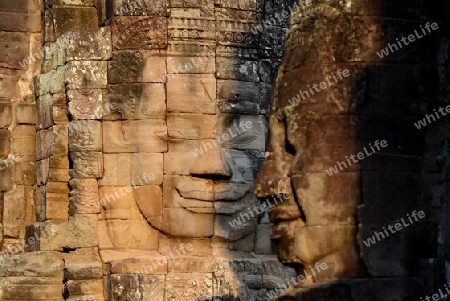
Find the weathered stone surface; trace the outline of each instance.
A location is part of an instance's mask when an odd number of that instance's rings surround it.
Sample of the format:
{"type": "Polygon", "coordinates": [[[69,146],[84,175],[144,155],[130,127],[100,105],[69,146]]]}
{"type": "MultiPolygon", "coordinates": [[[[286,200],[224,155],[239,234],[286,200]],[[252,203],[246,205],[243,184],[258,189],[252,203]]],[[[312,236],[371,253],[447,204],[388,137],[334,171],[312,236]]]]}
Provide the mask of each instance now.
{"type": "Polygon", "coordinates": [[[36,148],[35,150],[36,142],[36,137],[35,126],[27,125],[18,125],[12,132],[12,141],[13,153],[20,156],[23,160],[32,161],[36,155],[36,148]]]}
{"type": "Polygon", "coordinates": [[[102,123],[98,121],[90,121],[82,120],[80,121],[72,121],[71,126],[69,126],[69,150],[73,152],[90,151],[102,151],[102,123]]]}
{"type": "Polygon", "coordinates": [[[186,301],[190,300],[194,300],[211,299],[213,295],[213,288],[212,284],[213,282],[212,273],[169,273],[166,277],[166,281],[165,296],[167,300],[173,299],[186,301]]]}
{"type": "Polygon", "coordinates": [[[100,212],[100,208],[98,205],[99,196],[97,180],[93,179],[86,179],[74,178],[69,181],[69,185],[71,189],[69,196],[69,215],[79,214],[98,213],[100,212]]]}
{"type": "MultiPolygon", "coordinates": [[[[65,300],[62,294],[63,289],[62,276],[53,278],[49,277],[30,277],[27,275],[23,277],[13,277],[1,278],[0,283],[0,288],[2,292],[2,297],[6,299],[14,300],[14,298],[18,298],[21,300],[36,300],[59,301],[65,300]]],[[[46,268],[48,264],[44,263],[44,268],[46,268]]]]}
{"type": "Polygon", "coordinates": [[[76,280],[96,279],[101,278],[103,274],[102,270],[102,262],[99,253],[98,248],[93,247],[91,248],[80,248],[70,252],[64,255],[65,267],[65,275],[67,279],[76,280]]]}
{"type": "Polygon", "coordinates": [[[68,44],[66,50],[66,58],[71,61],[86,60],[106,60],[110,59],[112,55],[111,36],[111,32],[109,27],[102,27],[100,28],[89,28],[75,29],[70,32],[71,36],[68,40],[68,44]]]}
{"type": "Polygon", "coordinates": [[[118,249],[131,249],[152,250],[156,250],[158,245],[158,231],[154,230],[142,217],[141,219],[129,220],[122,220],[116,219],[104,221],[99,221],[99,236],[100,240],[99,249],[105,249],[113,248],[118,249]]]}
{"type": "Polygon", "coordinates": [[[162,190],[160,186],[147,185],[145,186],[141,186],[134,190],[134,197],[137,204],[142,214],[147,220],[151,225],[157,228],[161,228],[161,224],[157,222],[162,219],[162,215],[163,199],[162,190]]]}
{"type": "Polygon", "coordinates": [[[69,197],[68,199],[69,189],[67,183],[61,182],[49,182],[46,186],[46,200],[45,204],[46,210],[46,219],[55,219],[66,220],[68,217],[69,197]]]}
{"type": "Polygon", "coordinates": [[[15,164],[14,173],[14,180],[15,184],[31,185],[31,186],[36,184],[37,179],[36,174],[36,164],[33,162],[19,162],[15,164]]]}
{"type": "Polygon", "coordinates": [[[12,104],[9,100],[5,99],[4,100],[0,100],[0,128],[6,128],[10,126],[11,125],[12,117],[12,104]]]}
{"type": "Polygon", "coordinates": [[[263,113],[263,107],[260,102],[260,92],[257,84],[249,82],[226,80],[219,80],[217,83],[217,92],[218,106],[221,112],[226,113],[249,114],[258,114],[263,113]]]}
{"type": "Polygon", "coordinates": [[[15,97],[19,97],[19,86],[18,84],[21,71],[17,70],[13,70],[8,68],[1,68],[0,66],[0,77],[2,80],[0,87],[0,97],[11,98],[15,97]]]}
{"type": "Polygon", "coordinates": [[[123,186],[130,185],[131,181],[130,154],[103,154],[104,162],[104,171],[102,179],[99,180],[99,185],[102,186],[112,185],[123,186]]]}
{"type": "MultiPolygon", "coordinates": [[[[36,137],[36,158],[39,160],[50,157],[50,155],[52,155],[54,141],[53,139],[54,137],[52,129],[48,129],[46,130],[41,130],[35,133],[36,137]]],[[[57,141],[54,145],[60,145],[57,141]]],[[[33,129],[34,131],[34,126],[33,129]]]]}
{"type": "Polygon", "coordinates": [[[167,142],[159,137],[168,131],[164,120],[153,119],[151,120],[120,121],[110,122],[103,122],[103,133],[104,141],[103,148],[105,153],[121,152],[163,152],[167,150],[167,142]],[[142,139],[141,137],[146,137],[146,139],[142,139]]]}
{"type": "Polygon", "coordinates": [[[49,164],[48,179],[51,181],[64,182],[68,182],[70,178],[69,173],[69,160],[68,156],[51,156],[49,159],[49,164]]]}
{"type": "Polygon", "coordinates": [[[146,275],[134,277],[136,275],[127,275],[117,274],[115,275],[108,275],[108,281],[110,286],[109,290],[111,295],[110,300],[118,301],[123,300],[125,296],[131,300],[140,300],[144,301],[159,300],[164,300],[165,276],[146,275]]]}
{"type": "Polygon", "coordinates": [[[22,225],[33,222],[35,218],[33,213],[34,209],[34,192],[32,187],[21,185],[16,185],[15,189],[4,194],[3,203],[3,232],[5,236],[19,238],[22,230],[22,225]]]}
{"type": "Polygon", "coordinates": [[[28,246],[25,246],[25,252],[44,251],[62,251],[64,243],[64,238],[67,225],[67,221],[63,220],[52,220],[50,221],[40,222],[32,224],[27,226],[26,229],[25,241],[28,242],[28,246]]]}
{"type": "Polygon", "coordinates": [[[204,75],[173,75],[168,78],[167,85],[167,106],[168,112],[198,113],[213,114],[215,113],[216,85],[216,81],[214,76],[204,75]]]}
{"type": "Polygon", "coordinates": [[[168,31],[168,35],[171,40],[185,40],[189,39],[210,40],[214,40],[216,36],[215,35],[215,23],[213,18],[204,17],[184,16],[177,16],[175,17],[169,18],[168,31]]]}
{"type": "Polygon", "coordinates": [[[125,84],[109,85],[104,97],[103,105],[105,108],[110,107],[115,109],[109,111],[109,114],[103,113],[103,120],[134,119],[164,118],[166,114],[166,105],[164,84],[157,84],[125,84]]]}
{"type": "Polygon", "coordinates": [[[238,59],[221,58],[217,58],[216,63],[216,72],[217,78],[222,79],[243,80],[241,81],[259,82],[258,71],[258,62],[254,61],[238,59]]]}
{"type": "Polygon", "coordinates": [[[98,119],[102,118],[103,113],[102,106],[102,90],[98,89],[82,89],[78,90],[71,90],[67,91],[67,96],[69,100],[68,108],[69,112],[74,119],[98,119]]]}
{"type": "Polygon", "coordinates": [[[36,128],[39,129],[43,129],[51,127],[53,124],[53,113],[52,102],[53,100],[50,94],[46,94],[37,98],[36,103],[36,128]]]}
{"type": "MultiPolygon", "coordinates": [[[[30,103],[32,104],[24,103],[18,103],[16,109],[16,122],[19,124],[31,124],[35,125],[36,123],[36,104],[30,103]]],[[[2,122],[8,121],[7,117],[9,116],[5,116],[6,117],[2,122]]],[[[0,119],[4,118],[0,114],[0,119]]],[[[3,113],[7,114],[6,109],[3,113]]],[[[0,111],[2,106],[0,102],[0,111]]],[[[0,123],[0,127],[2,127],[1,125],[0,123]]]]}
{"type": "Polygon", "coordinates": [[[133,274],[137,277],[149,274],[154,275],[163,275],[167,274],[167,267],[168,257],[162,256],[156,251],[130,249],[126,250],[101,250],[100,255],[112,274],[133,274]]]}
{"type": "Polygon", "coordinates": [[[144,50],[163,49],[167,47],[167,19],[162,17],[114,17],[111,21],[112,41],[114,50],[124,50],[129,49],[144,50]]]}
{"type": "MultiPolygon", "coordinates": [[[[149,16],[164,16],[168,14],[167,10],[168,2],[167,0],[163,0],[159,1],[153,0],[127,2],[124,0],[114,0],[107,3],[107,9],[112,12],[114,16],[140,16],[144,15],[149,16]]],[[[108,15],[107,17],[108,19],[113,16],[108,15]]]]}
{"type": "Polygon", "coordinates": [[[41,14],[37,12],[38,13],[31,13],[17,12],[19,13],[0,11],[0,27],[2,30],[14,32],[42,32],[42,25],[41,14]],[[26,22],[23,21],[26,20],[26,22]]]}
{"type": "Polygon", "coordinates": [[[217,117],[215,115],[197,114],[172,113],[167,115],[167,124],[168,132],[171,137],[176,137],[179,139],[189,140],[194,139],[202,139],[215,138],[216,134],[217,117]]]}
{"type": "MultiPolygon", "coordinates": [[[[30,37],[28,33],[14,32],[6,32],[2,31],[0,34],[0,58],[0,67],[3,67],[17,69],[27,69],[28,65],[28,60],[29,56],[28,49],[29,37],[30,37]]],[[[40,59],[40,54],[36,52],[36,56],[32,59],[40,59]]]]}
{"type": "Polygon", "coordinates": [[[54,156],[67,156],[68,152],[69,152],[68,147],[68,128],[72,126],[72,125],[68,124],[70,125],[54,125],[53,128],[53,135],[46,139],[52,139],[51,142],[52,142],[51,147],[51,154],[54,156]]]}
{"type": "Polygon", "coordinates": [[[70,296],[85,296],[90,295],[99,294],[103,296],[103,279],[90,280],[86,280],[84,279],[82,280],[70,280],[66,282],[65,287],[68,292],[70,296]]]}
{"type": "Polygon", "coordinates": [[[95,214],[75,214],[77,215],[70,216],[69,219],[66,230],[64,242],[64,247],[69,248],[94,247],[98,246],[98,238],[97,215],[95,214]]]}
{"type": "Polygon", "coordinates": [[[67,86],[68,89],[85,89],[106,88],[107,80],[107,62],[101,61],[72,61],[67,64],[67,70],[65,76],[66,76],[67,86]]]}
{"type": "Polygon", "coordinates": [[[212,211],[208,209],[207,213],[198,213],[182,208],[163,208],[163,230],[172,235],[182,237],[208,237],[213,235],[213,229],[214,213],[208,213],[212,211]]]}
{"type": "Polygon", "coordinates": [[[159,52],[151,51],[139,51],[126,50],[122,51],[114,51],[112,61],[108,62],[108,83],[126,83],[130,82],[139,83],[162,83],[166,82],[167,75],[166,74],[166,62],[165,58],[161,57],[159,52]]]}
{"type": "Polygon", "coordinates": [[[53,20],[54,26],[54,34],[56,38],[74,28],[87,28],[98,27],[97,17],[97,13],[95,8],[91,7],[74,7],[62,6],[54,5],[50,11],[53,20]]]}
{"type": "MultiPolygon", "coordinates": [[[[64,264],[62,260],[62,254],[57,252],[50,252],[45,252],[26,253],[7,257],[0,268],[0,275],[3,277],[8,276],[13,278],[18,277],[41,277],[41,279],[48,279],[59,278],[61,282],[64,264]]],[[[4,281],[2,285],[6,284],[4,281]]],[[[23,298],[27,298],[25,295],[23,298]]]]}
{"type": "Polygon", "coordinates": [[[264,117],[260,116],[244,115],[237,115],[221,114],[219,124],[220,125],[219,132],[219,137],[222,137],[223,141],[223,147],[228,148],[241,149],[264,150],[266,143],[266,123],[264,117]],[[229,136],[226,140],[224,135],[229,136]]]}
{"type": "Polygon", "coordinates": [[[174,56],[167,58],[167,72],[170,74],[211,74],[215,73],[215,57],[200,56],[190,57],[174,56]]]}
{"type": "Polygon", "coordinates": [[[103,160],[102,153],[96,152],[71,152],[70,155],[73,162],[73,168],[71,176],[77,178],[98,178],[102,177],[103,173],[103,160]]]}

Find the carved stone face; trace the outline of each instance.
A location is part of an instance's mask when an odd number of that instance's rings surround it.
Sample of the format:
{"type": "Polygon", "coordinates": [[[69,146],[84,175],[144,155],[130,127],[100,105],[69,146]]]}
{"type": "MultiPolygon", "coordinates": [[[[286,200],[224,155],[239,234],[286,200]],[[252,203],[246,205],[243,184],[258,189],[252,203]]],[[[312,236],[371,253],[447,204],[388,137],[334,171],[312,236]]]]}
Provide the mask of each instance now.
{"type": "Polygon", "coordinates": [[[344,172],[329,176],[325,171],[356,151],[355,123],[347,113],[352,109],[349,93],[352,85],[351,78],[337,76],[338,69],[342,73],[344,68],[335,63],[335,59],[344,59],[341,45],[349,42],[342,34],[347,26],[345,18],[336,10],[330,7],[317,5],[306,13],[296,11],[292,20],[297,23],[291,27],[286,44],[286,52],[278,76],[270,118],[270,140],[264,163],[258,175],[255,191],[260,199],[281,193],[289,193],[291,198],[270,210],[270,217],[275,224],[271,232],[271,238],[276,241],[278,254],[282,261],[288,263],[299,263],[306,267],[318,261],[327,262],[333,277],[353,275],[357,268],[357,257],[354,249],[355,231],[354,219],[359,193],[359,178],[354,166],[344,172]]]}
{"type": "MultiPolygon", "coordinates": [[[[120,155],[116,154],[105,154],[105,174],[100,184],[107,185],[116,177],[123,176],[123,170],[129,165],[133,171],[123,183],[135,183],[138,187],[119,200],[106,204],[106,229],[114,247],[123,247],[153,248],[158,232],[175,237],[205,238],[214,236],[227,240],[238,240],[254,231],[256,224],[256,216],[234,228],[229,223],[241,211],[255,205],[258,201],[252,191],[257,170],[261,162],[265,145],[265,119],[261,116],[217,113],[217,100],[210,97],[216,90],[216,80],[214,75],[171,74],[167,80],[168,94],[165,102],[162,84],[151,84],[137,85],[130,88],[123,86],[109,87],[108,103],[117,102],[117,110],[104,118],[114,120],[105,122],[105,148],[110,152],[132,150],[137,149],[138,153],[120,155]],[[144,239],[127,235],[128,226],[141,229],[132,233],[145,233],[144,239]],[[129,119],[124,122],[116,119],[125,117],[129,119]]],[[[105,187],[100,190],[103,200],[108,195],[113,195],[117,188],[105,187]]],[[[178,58],[166,58],[175,65],[178,58]]],[[[163,58],[155,58],[155,65],[163,58]]]]}

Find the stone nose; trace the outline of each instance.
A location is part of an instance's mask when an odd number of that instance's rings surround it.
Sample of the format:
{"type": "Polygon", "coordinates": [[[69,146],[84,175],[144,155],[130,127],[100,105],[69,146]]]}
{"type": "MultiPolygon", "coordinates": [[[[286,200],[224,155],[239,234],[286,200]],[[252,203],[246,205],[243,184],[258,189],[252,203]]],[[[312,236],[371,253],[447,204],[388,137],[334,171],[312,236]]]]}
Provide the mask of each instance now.
{"type": "Polygon", "coordinates": [[[217,146],[210,142],[212,146],[211,148],[205,148],[204,154],[199,154],[191,166],[189,171],[192,176],[212,178],[217,177],[226,177],[228,178],[232,176],[232,170],[230,167],[220,146],[217,146]]]}

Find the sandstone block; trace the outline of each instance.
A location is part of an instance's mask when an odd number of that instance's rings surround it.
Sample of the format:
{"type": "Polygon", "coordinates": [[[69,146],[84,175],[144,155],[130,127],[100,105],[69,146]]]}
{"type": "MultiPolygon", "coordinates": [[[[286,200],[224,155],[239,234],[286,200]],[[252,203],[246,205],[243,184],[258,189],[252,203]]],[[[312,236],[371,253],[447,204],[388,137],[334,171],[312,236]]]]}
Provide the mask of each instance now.
{"type": "Polygon", "coordinates": [[[72,121],[69,127],[69,150],[73,152],[90,151],[102,151],[102,123],[99,121],[92,121],[82,120],[80,121],[72,121]]]}
{"type": "MultiPolygon", "coordinates": [[[[28,67],[28,51],[29,37],[29,33],[13,32],[8,32],[2,31],[0,34],[0,66],[8,68],[26,70],[28,67]]],[[[36,53],[37,60],[40,58],[40,54],[36,53]]],[[[33,56],[33,61],[35,58],[33,56]]]]}
{"type": "Polygon", "coordinates": [[[81,89],[106,88],[107,80],[107,63],[104,61],[72,61],[67,64],[66,77],[68,89],[81,89]]]}
{"type": "Polygon", "coordinates": [[[49,221],[41,222],[36,223],[26,226],[26,230],[25,241],[29,244],[25,246],[25,252],[32,252],[31,255],[36,251],[62,251],[64,242],[65,233],[67,225],[67,221],[59,220],[53,220],[49,221]]]}
{"type": "Polygon", "coordinates": [[[172,113],[167,116],[167,124],[169,135],[177,137],[179,139],[191,140],[192,139],[200,139],[215,138],[216,134],[217,117],[215,115],[199,114],[182,114],[172,113]]]}
{"type": "Polygon", "coordinates": [[[69,61],[98,60],[106,60],[110,59],[112,55],[111,36],[110,27],[103,27],[99,28],[87,28],[73,29],[70,33],[71,36],[68,39],[66,54],[69,61]]]}
{"type": "MultiPolygon", "coordinates": [[[[19,124],[31,124],[35,125],[36,123],[36,104],[20,103],[18,103],[16,109],[16,122],[19,124]]],[[[2,106],[0,102],[0,111],[2,106]]],[[[1,114],[0,116],[0,120],[2,118],[1,114]]],[[[1,123],[0,126],[1,128],[1,123]]]]}
{"type": "Polygon", "coordinates": [[[196,213],[186,209],[182,208],[163,208],[163,229],[168,233],[175,236],[186,237],[208,237],[213,235],[214,224],[214,213],[196,213]]]}
{"type": "Polygon", "coordinates": [[[15,164],[14,173],[14,180],[15,184],[32,185],[30,186],[35,185],[37,180],[36,175],[36,166],[34,162],[19,162],[15,164]]]}
{"type": "Polygon", "coordinates": [[[101,119],[103,114],[102,105],[102,90],[98,89],[82,89],[78,90],[71,90],[67,91],[67,96],[69,100],[68,110],[71,115],[75,120],[80,119],[101,119]]]}
{"type": "Polygon", "coordinates": [[[261,114],[260,94],[259,88],[257,84],[250,82],[227,80],[219,80],[217,83],[217,91],[218,105],[221,112],[226,113],[249,114],[261,114]]]}
{"type": "Polygon", "coordinates": [[[115,0],[111,3],[113,6],[114,16],[167,16],[168,14],[167,7],[168,9],[168,1],[166,0],[158,1],[152,0],[137,2],[135,4],[131,3],[128,3],[123,0],[115,0]]]}
{"type": "Polygon", "coordinates": [[[68,292],[70,296],[76,296],[76,295],[80,296],[93,295],[98,294],[103,296],[103,279],[89,280],[82,279],[84,280],[68,280],[65,285],[65,287],[68,292]]]}
{"type": "Polygon", "coordinates": [[[68,115],[68,111],[66,103],[66,94],[62,93],[58,93],[53,95],[52,96],[52,108],[53,120],[55,124],[61,125],[65,125],[69,123],[68,115]]]}
{"type": "Polygon", "coordinates": [[[49,160],[49,165],[48,178],[50,181],[63,182],[67,182],[70,180],[69,171],[69,160],[68,156],[51,156],[49,160]]]}
{"type": "Polygon", "coordinates": [[[214,235],[220,238],[228,240],[236,240],[244,237],[251,233],[255,233],[257,221],[255,217],[252,217],[248,210],[244,210],[246,211],[235,213],[237,214],[229,216],[225,215],[217,215],[214,222],[214,235]],[[240,224],[235,221],[242,221],[240,224]],[[231,226],[232,223],[235,227],[231,226]]]}
{"type": "Polygon", "coordinates": [[[137,204],[142,214],[152,226],[159,229],[162,226],[156,222],[158,219],[162,219],[162,213],[163,201],[162,190],[160,186],[147,185],[145,186],[141,186],[134,190],[134,197],[137,204]]]}
{"type": "Polygon", "coordinates": [[[0,97],[10,98],[19,97],[21,93],[19,89],[19,85],[18,84],[21,73],[21,71],[17,70],[7,69],[9,68],[2,68],[0,65],[0,77],[2,80],[0,87],[0,97]]]}
{"type": "MultiPolygon", "coordinates": [[[[2,298],[10,299],[19,298],[19,300],[35,300],[58,301],[63,301],[64,299],[62,293],[63,289],[62,276],[53,278],[51,277],[31,277],[27,274],[22,277],[13,277],[1,278],[0,283],[0,289],[2,292],[2,298]]],[[[48,266],[44,264],[44,269],[48,267],[48,266]]],[[[39,273],[35,273],[36,276],[39,273]]]]}
{"type": "Polygon", "coordinates": [[[131,158],[130,154],[103,154],[104,162],[104,171],[102,179],[99,180],[99,185],[104,186],[111,185],[113,186],[118,185],[125,186],[131,184],[131,161],[130,163],[131,158]]]}
{"type": "Polygon", "coordinates": [[[103,160],[102,153],[96,152],[71,152],[70,155],[72,159],[73,165],[72,176],[75,178],[101,178],[103,174],[103,160]]]}
{"type": "Polygon", "coordinates": [[[208,299],[212,299],[213,293],[213,286],[210,284],[213,283],[212,273],[194,273],[168,273],[166,277],[166,281],[165,296],[167,300],[174,299],[182,301],[195,300],[208,299]]]}
{"type": "Polygon", "coordinates": [[[235,115],[221,114],[219,124],[220,124],[219,135],[223,140],[222,146],[226,148],[255,150],[265,150],[266,140],[266,122],[263,116],[241,115],[235,115]],[[226,135],[227,135],[229,139],[225,139],[226,135]]]}
{"type": "Polygon", "coordinates": [[[104,96],[104,102],[103,104],[105,108],[114,106],[115,110],[110,110],[108,114],[104,113],[103,116],[103,120],[134,119],[145,119],[164,118],[166,114],[165,88],[163,84],[118,84],[114,85],[108,85],[108,88],[104,96]]]}
{"type": "Polygon", "coordinates": [[[49,94],[45,94],[37,98],[36,105],[36,128],[39,129],[43,129],[51,127],[53,124],[53,110],[52,106],[53,100],[51,95],[49,94]]]}
{"type": "Polygon", "coordinates": [[[75,28],[89,28],[98,27],[97,16],[97,12],[95,8],[91,7],[74,7],[62,6],[54,5],[51,10],[51,15],[53,19],[54,27],[54,34],[56,38],[75,28]]]}
{"type": "Polygon", "coordinates": [[[19,125],[12,131],[13,149],[13,153],[20,156],[23,160],[32,161],[36,155],[36,148],[35,150],[36,142],[36,135],[35,126],[27,125],[19,125]]]}
{"type": "Polygon", "coordinates": [[[64,241],[64,247],[69,248],[92,247],[98,246],[97,215],[95,214],[77,214],[69,217],[67,226],[66,233],[64,241]]]}
{"type": "Polygon", "coordinates": [[[12,237],[19,238],[20,231],[25,221],[27,201],[25,193],[25,185],[17,185],[13,191],[9,191],[4,194],[3,205],[3,223],[4,235],[12,237]]]}
{"type": "Polygon", "coordinates": [[[53,219],[66,220],[68,217],[69,197],[68,199],[69,189],[67,183],[61,182],[49,182],[46,186],[46,197],[45,201],[46,213],[46,219],[53,219]]]}
{"type": "Polygon", "coordinates": [[[80,248],[74,251],[70,252],[64,256],[65,266],[65,275],[66,279],[75,280],[87,280],[96,279],[94,282],[101,278],[103,274],[103,268],[101,259],[98,253],[98,248],[94,247],[90,248],[80,248]]]}
{"type": "Polygon", "coordinates": [[[162,83],[166,82],[167,75],[166,74],[166,61],[164,57],[161,57],[160,51],[140,51],[125,50],[119,51],[113,53],[112,61],[108,62],[108,83],[127,83],[131,82],[138,83],[162,83]]]}
{"type": "Polygon", "coordinates": [[[216,70],[217,78],[222,79],[240,80],[244,81],[257,82],[259,81],[258,72],[258,65],[257,61],[254,61],[239,59],[217,58],[216,63],[216,70]]]}
{"type": "Polygon", "coordinates": [[[72,123],[68,125],[53,125],[52,155],[57,156],[63,156],[68,154],[68,129],[73,126],[72,123]]]}
{"type": "Polygon", "coordinates": [[[131,187],[115,186],[103,186],[99,188],[100,199],[100,203],[103,210],[104,211],[103,216],[106,220],[114,220],[118,219],[125,220],[142,220],[142,214],[141,214],[134,198],[134,195],[131,187]]]}
{"type": "MultiPolygon", "coordinates": [[[[62,260],[62,254],[57,252],[51,252],[48,251],[44,252],[25,253],[11,256],[5,258],[5,262],[0,266],[0,275],[3,277],[7,276],[12,278],[19,277],[40,277],[40,279],[51,278],[58,278],[62,279],[64,264],[62,260]]],[[[27,300],[27,297],[23,298],[27,300]]]]}
{"type": "Polygon", "coordinates": [[[215,58],[213,57],[200,56],[190,57],[172,56],[167,58],[167,71],[170,75],[171,73],[176,74],[211,74],[215,73],[215,58]]]}
{"type": "Polygon", "coordinates": [[[135,153],[131,155],[130,168],[131,184],[139,186],[146,185],[158,185],[162,184],[163,180],[163,154],[157,153],[135,153]]]}
{"type": "Polygon", "coordinates": [[[155,120],[118,121],[114,122],[103,122],[104,152],[108,153],[115,152],[163,152],[167,151],[167,142],[159,137],[164,134],[167,130],[166,124],[164,120],[155,120]],[[146,139],[142,139],[142,137],[146,137],[146,139]]]}
{"type": "Polygon", "coordinates": [[[144,301],[159,300],[164,300],[165,277],[161,276],[147,275],[138,277],[134,277],[134,275],[127,275],[117,274],[115,275],[109,275],[108,277],[110,288],[109,290],[111,295],[110,300],[118,301],[124,298],[122,296],[129,296],[132,300],[137,299],[144,301]]]}
{"type": "MultiPolygon", "coordinates": [[[[170,151],[164,154],[164,170],[165,174],[172,175],[190,175],[190,169],[197,157],[201,157],[204,155],[198,152],[201,150],[204,153],[206,150],[204,145],[203,147],[203,143],[211,145],[211,147],[215,147],[212,139],[202,140],[180,140],[173,139],[173,141],[169,141],[168,146],[170,151]]],[[[217,140],[215,145],[218,145],[217,140]]],[[[210,148],[207,149],[210,151],[210,148]]]]}
{"type": "Polygon", "coordinates": [[[103,236],[103,241],[100,240],[101,243],[105,243],[104,245],[100,244],[100,249],[111,248],[107,245],[112,245],[113,248],[126,249],[156,250],[158,246],[158,231],[151,228],[145,220],[142,217],[141,219],[129,220],[114,220],[100,221],[99,224],[104,223],[102,231],[106,230],[108,233],[98,234],[103,236]]]}
{"type": "Polygon", "coordinates": [[[74,178],[69,181],[69,185],[71,189],[69,196],[69,215],[81,214],[98,213],[100,212],[100,208],[98,205],[99,196],[97,180],[93,179],[86,179],[74,178]]]}
{"type": "Polygon", "coordinates": [[[129,49],[146,50],[163,49],[167,47],[167,19],[163,17],[150,17],[146,16],[140,17],[132,16],[134,17],[114,17],[111,21],[112,41],[114,50],[122,50],[129,49]]]}
{"type": "MultiPolygon", "coordinates": [[[[36,144],[36,158],[39,160],[50,157],[51,154],[52,156],[53,142],[53,137],[54,137],[52,129],[48,129],[46,130],[41,130],[35,133],[36,137],[35,146],[36,144]]],[[[55,145],[60,145],[57,143],[55,143],[55,145]]]]}
{"type": "Polygon", "coordinates": [[[174,74],[168,78],[167,87],[167,108],[169,112],[196,113],[215,114],[216,84],[215,76],[210,75],[184,75],[180,74],[176,75],[174,74]]]}
{"type": "Polygon", "coordinates": [[[0,128],[6,128],[10,126],[11,125],[12,117],[12,104],[9,100],[5,99],[4,100],[0,100],[0,128]]]}

